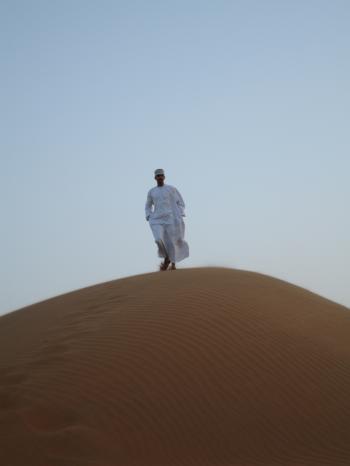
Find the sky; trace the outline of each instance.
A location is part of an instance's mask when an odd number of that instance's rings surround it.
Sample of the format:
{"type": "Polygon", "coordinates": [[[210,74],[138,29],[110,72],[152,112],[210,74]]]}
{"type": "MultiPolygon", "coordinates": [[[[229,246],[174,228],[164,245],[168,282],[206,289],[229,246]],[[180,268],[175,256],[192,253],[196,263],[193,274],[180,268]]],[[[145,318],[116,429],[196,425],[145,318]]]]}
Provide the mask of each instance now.
{"type": "Polygon", "coordinates": [[[221,266],[261,272],[290,282],[350,307],[350,226],[349,213],[350,131],[350,2],[346,0],[197,0],[123,0],[63,0],[59,2],[6,0],[0,1],[0,201],[1,205],[0,314],[73,290],[122,277],[155,271],[160,263],[150,229],[143,215],[147,191],[154,186],[153,172],[157,167],[166,170],[166,182],[177,187],[186,202],[186,237],[190,247],[190,258],[180,263],[179,267],[221,266]]]}

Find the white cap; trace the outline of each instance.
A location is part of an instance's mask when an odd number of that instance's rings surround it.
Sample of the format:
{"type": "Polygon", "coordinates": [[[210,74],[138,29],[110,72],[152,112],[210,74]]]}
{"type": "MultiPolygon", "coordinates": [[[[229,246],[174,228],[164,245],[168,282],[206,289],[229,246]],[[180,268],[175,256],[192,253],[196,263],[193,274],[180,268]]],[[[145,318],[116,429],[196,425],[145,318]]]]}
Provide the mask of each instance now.
{"type": "Polygon", "coordinates": [[[156,177],[158,175],[163,175],[165,174],[163,169],[156,169],[154,173],[156,177]]]}

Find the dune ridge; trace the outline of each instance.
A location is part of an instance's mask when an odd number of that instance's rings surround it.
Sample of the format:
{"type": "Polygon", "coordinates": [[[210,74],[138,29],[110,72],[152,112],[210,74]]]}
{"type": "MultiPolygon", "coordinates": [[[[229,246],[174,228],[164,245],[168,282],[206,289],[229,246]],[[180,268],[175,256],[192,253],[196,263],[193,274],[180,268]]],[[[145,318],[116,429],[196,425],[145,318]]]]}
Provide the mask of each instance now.
{"type": "Polygon", "coordinates": [[[301,288],[268,276],[239,270],[216,268],[201,268],[165,273],[151,273],[108,282],[79,290],[29,306],[0,318],[0,465],[5,466],[114,466],[118,465],[153,466],[249,466],[308,465],[350,466],[350,310],[301,288]]]}

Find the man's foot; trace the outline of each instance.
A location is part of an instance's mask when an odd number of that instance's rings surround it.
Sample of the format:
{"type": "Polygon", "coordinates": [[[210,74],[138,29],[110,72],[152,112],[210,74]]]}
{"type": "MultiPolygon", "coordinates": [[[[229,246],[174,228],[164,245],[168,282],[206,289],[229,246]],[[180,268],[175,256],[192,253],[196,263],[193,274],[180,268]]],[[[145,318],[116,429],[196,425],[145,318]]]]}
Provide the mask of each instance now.
{"type": "Polygon", "coordinates": [[[176,270],[176,268],[175,263],[172,263],[170,269],[171,270],[176,270]]]}
{"type": "Polygon", "coordinates": [[[163,262],[160,265],[160,271],[165,271],[167,270],[170,263],[170,259],[169,258],[165,258],[163,262]]]}

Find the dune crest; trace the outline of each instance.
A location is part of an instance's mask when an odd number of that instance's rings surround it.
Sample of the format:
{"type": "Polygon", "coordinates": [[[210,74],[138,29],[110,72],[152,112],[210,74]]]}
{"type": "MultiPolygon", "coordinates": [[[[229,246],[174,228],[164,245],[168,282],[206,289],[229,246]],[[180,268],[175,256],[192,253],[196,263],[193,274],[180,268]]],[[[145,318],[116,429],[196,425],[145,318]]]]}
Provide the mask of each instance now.
{"type": "Polygon", "coordinates": [[[0,464],[6,466],[210,466],[295,466],[310,465],[349,466],[350,460],[350,310],[289,283],[256,273],[220,268],[180,269],[170,273],[152,273],[109,282],[79,290],[38,303],[0,318],[0,464]]]}

